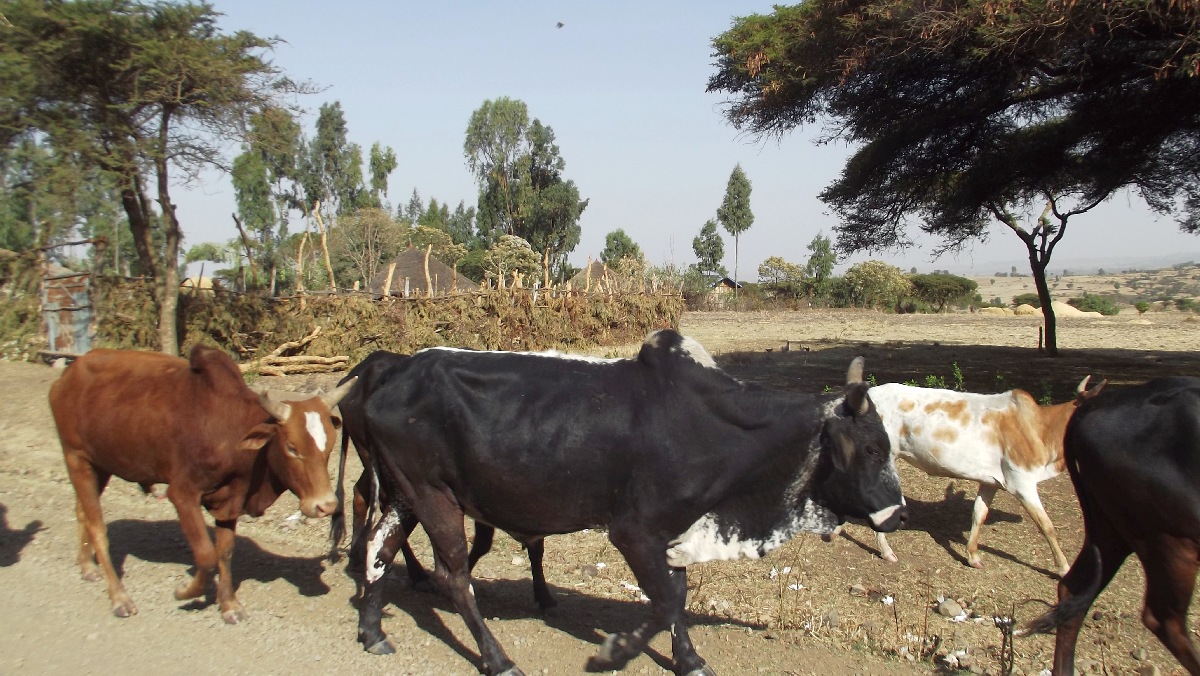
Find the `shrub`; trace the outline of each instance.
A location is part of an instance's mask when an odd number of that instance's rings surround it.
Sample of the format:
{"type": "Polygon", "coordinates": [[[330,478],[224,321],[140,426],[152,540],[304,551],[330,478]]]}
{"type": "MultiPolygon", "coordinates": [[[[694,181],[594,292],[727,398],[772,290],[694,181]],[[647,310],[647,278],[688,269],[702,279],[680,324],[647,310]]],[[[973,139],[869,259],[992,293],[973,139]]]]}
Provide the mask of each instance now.
{"type": "Polygon", "coordinates": [[[1081,298],[1072,298],[1068,300],[1068,304],[1082,311],[1094,311],[1106,316],[1117,315],[1120,310],[1119,306],[1109,297],[1096,295],[1088,295],[1081,298]]]}
{"type": "Polygon", "coordinates": [[[1134,306],[1140,315],[1146,313],[1150,308],[1150,304],[1145,301],[1139,301],[1134,306]]]}
{"type": "Polygon", "coordinates": [[[1041,308],[1041,303],[1040,299],[1036,293],[1023,293],[1012,298],[1012,306],[1018,306],[1024,304],[1030,305],[1036,308],[1041,308]]]}

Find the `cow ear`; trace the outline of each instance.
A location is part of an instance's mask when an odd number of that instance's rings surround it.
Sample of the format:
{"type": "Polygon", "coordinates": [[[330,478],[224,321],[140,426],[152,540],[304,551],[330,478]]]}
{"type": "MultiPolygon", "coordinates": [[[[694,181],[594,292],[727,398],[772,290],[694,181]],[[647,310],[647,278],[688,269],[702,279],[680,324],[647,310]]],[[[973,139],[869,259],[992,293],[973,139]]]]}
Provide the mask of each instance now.
{"type": "Polygon", "coordinates": [[[837,425],[833,429],[830,437],[833,443],[831,455],[835,468],[840,472],[845,472],[849,470],[852,465],[854,456],[856,451],[855,444],[852,437],[841,425],[837,425]]]}
{"type": "Polygon", "coordinates": [[[859,382],[848,385],[846,389],[845,405],[850,414],[856,416],[864,415],[870,411],[870,402],[867,394],[869,387],[867,384],[859,382]]]}
{"type": "Polygon", "coordinates": [[[271,424],[263,423],[257,425],[248,432],[238,443],[238,450],[247,451],[258,451],[270,442],[271,438],[275,435],[277,431],[275,425],[271,424]]]}

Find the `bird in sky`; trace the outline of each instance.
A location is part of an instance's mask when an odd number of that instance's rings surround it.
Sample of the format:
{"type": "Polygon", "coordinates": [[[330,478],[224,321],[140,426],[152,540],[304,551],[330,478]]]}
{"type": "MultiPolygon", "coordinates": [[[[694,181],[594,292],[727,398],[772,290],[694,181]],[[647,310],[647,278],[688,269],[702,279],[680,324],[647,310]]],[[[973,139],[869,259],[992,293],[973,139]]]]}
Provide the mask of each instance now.
{"type": "Polygon", "coordinates": [[[560,29],[564,27],[565,26],[564,22],[559,21],[558,23],[557,21],[556,27],[560,29]]]}

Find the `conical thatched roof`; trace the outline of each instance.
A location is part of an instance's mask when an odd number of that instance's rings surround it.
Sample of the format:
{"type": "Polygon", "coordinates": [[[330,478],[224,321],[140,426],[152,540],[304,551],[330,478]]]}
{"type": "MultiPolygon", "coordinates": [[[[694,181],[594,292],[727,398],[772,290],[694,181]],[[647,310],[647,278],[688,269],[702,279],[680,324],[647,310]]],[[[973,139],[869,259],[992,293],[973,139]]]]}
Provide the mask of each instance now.
{"type": "MultiPolygon", "coordinates": [[[[371,280],[367,290],[372,293],[383,294],[389,268],[394,262],[395,266],[389,291],[390,296],[404,296],[406,284],[410,295],[427,295],[425,268],[425,249],[408,248],[381,269],[371,280]]],[[[454,270],[431,255],[428,262],[430,280],[434,288],[434,294],[445,294],[454,291],[472,291],[477,289],[477,284],[460,274],[456,274],[454,270]]]]}
{"type": "Polygon", "coordinates": [[[599,290],[602,283],[605,289],[612,283],[612,274],[604,263],[600,261],[593,261],[568,281],[574,290],[584,290],[588,289],[589,274],[590,274],[590,288],[594,291],[599,290]]]}

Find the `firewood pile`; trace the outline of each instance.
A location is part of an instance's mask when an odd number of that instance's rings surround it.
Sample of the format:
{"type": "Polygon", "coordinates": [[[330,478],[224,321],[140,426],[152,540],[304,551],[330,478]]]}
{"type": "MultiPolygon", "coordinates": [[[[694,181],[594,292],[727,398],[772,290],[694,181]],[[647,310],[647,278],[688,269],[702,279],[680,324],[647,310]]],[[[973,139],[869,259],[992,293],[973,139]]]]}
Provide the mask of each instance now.
{"type": "Polygon", "coordinates": [[[321,327],[317,326],[310,334],[297,341],[285,342],[270,353],[259,359],[238,365],[242,372],[254,371],[263,376],[275,376],[344,371],[349,367],[349,355],[341,355],[329,357],[284,353],[301,351],[321,333],[321,327]]]}

